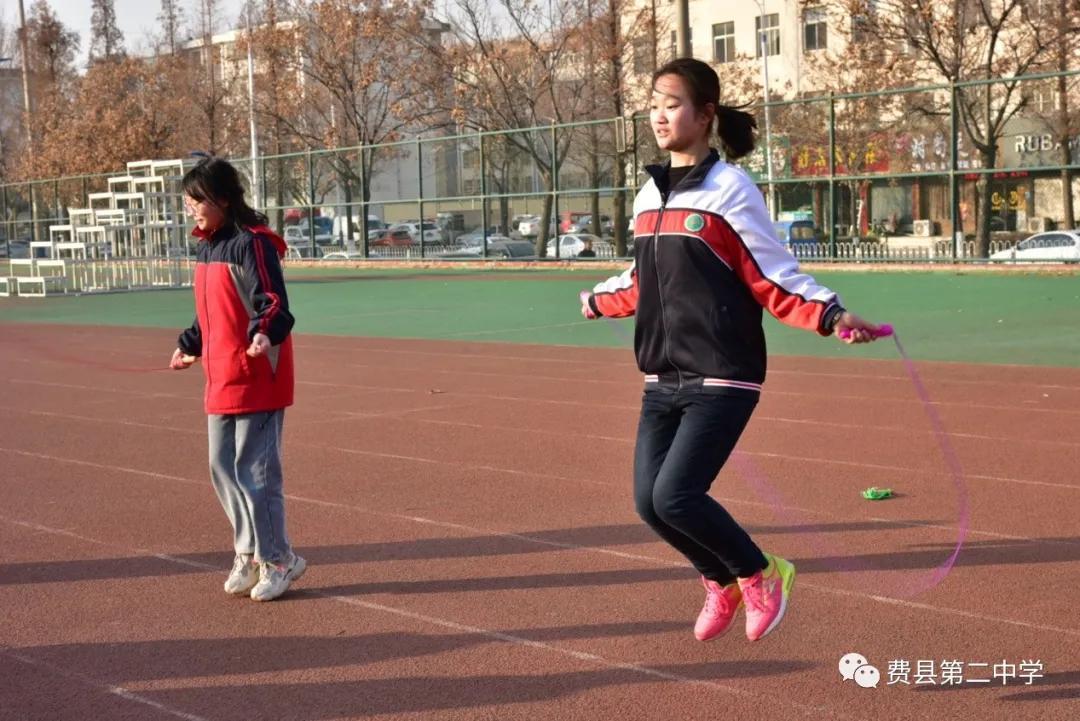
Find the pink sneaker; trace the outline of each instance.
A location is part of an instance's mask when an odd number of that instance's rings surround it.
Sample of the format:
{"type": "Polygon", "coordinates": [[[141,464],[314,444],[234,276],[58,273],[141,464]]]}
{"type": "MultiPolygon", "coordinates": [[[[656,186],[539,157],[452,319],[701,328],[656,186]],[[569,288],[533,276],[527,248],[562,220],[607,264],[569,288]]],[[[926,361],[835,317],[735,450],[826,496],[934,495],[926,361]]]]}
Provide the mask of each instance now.
{"type": "Polygon", "coordinates": [[[695,637],[701,641],[708,641],[721,635],[729,629],[742,602],[742,594],[738,585],[734,583],[724,586],[714,581],[702,577],[702,582],[706,590],[706,596],[705,603],[697,619],[694,630],[695,637]]]}
{"type": "Polygon", "coordinates": [[[738,582],[746,608],[746,636],[751,641],[758,640],[774,630],[784,616],[795,577],[795,566],[783,558],[765,554],[769,564],[766,569],[748,578],[739,578],[738,582]]]}

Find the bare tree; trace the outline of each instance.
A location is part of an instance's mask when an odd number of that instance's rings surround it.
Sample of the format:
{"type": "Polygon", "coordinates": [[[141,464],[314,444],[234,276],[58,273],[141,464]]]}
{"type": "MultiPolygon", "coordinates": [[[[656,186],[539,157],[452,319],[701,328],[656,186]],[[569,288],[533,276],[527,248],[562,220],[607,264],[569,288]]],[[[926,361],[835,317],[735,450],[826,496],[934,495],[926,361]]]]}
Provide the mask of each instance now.
{"type": "Polygon", "coordinates": [[[123,36],[117,24],[114,0],[92,0],[91,33],[89,52],[90,62],[105,61],[111,61],[124,56],[123,36]]]}
{"type": "MultiPolygon", "coordinates": [[[[11,87],[7,96],[0,99],[5,108],[11,108],[10,112],[0,119],[0,181],[6,180],[14,163],[15,154],[14,150],[22,123],[17,108],[21,107],[21,100],[11,87]]],[[[16,57],[18,43],[15,29],[6,22],[4,17],[0,14],[0,58],[5,58],[11,61],[16,57]]]]}
{"type": "MultiPolygon", "coordinates": [[[[579,31],[579,42],[583,44],[586,67],[593,68],[587,79],[587,93],[593,100],[592,108],[585,107],[585,118],[595,120],[618,119],[613,126],[589,125],[583,153],[571,152],[571,161],[579,156],[591,188],[597,188],[608,178],[603,174],[610,170],[610,183],[615,189],[626,186],[628,158],[626,123],[628,110],[628,93],[639,88],[634,88],[633,57],[636,48],[651,42],[649,34],[652,16],[643,8],[638,8],[629,0],[584,0],[585,20],[579,31]]],[[[621,256],[627,254],[627,230],[626,191],[617,189],[613,195],[612,222],[616,253],[621,256]]],[[[601,235],[600,192],[592,192],[590,198],[591,233],[601,235]]]]}
{"type": "Polygon", "coordinates": [[[27,19],[28,51],[27,65],[35,81],[37,92],[43,92],[51,88],[58,88],[75,77],[75,59],[80,43],[78,34],[64,25],[46,0],[36,0],[27,19]]]}
{"type": "Polygon", "coordinates": [[[235,89],[236,74],[226,72],[222,56],[222,48],[214,43],[213,38],[218,21],[218,0],[200,0],[197,25],[201,42],[198,48],[197,61],[193,57],[189,57],[189,64],[194,66],[181,89],[187,96],[191,105],[199,111],[196,126],[199,130],[196,148],[212,153],[225,153],[230,139],[238,136],[236,115],[233,111],[236,105],[229,100],[235,89]]]}
{"type": "Polygon", "coordinates": [[[161,9],[157,17],[160,29],[159,48],[167,49],[170,55],[175,55],[177,51],[177,44],[181,41],[184,18],[183,6],[179,4],[178,0],[161,0],[161,9]]]}
{"type": "MultiPolygon", "coordinates": [[[[481,0],[457,0],[451,11],[456,43],[444,56],[446,72],[455,79],[455,120],[472,129],[521,129],[569,123],[588,116],[595,102],[586,92],[592,68],[588,66],[575,30],[582,24],[582,5],[576,0],[554,0],[550,3],[524,4],[503,0],[495,4],[513,28],[514,37],[508,39],[498,28],[489,5],[481,0]]],[[[546,189],[536,247],[538,255],[544,256],[552,222],[555,180],[578,134],[572,131],[551,132],[542,129],[528,132],[507,132],[506,141],[530,156],[546,189]]]]}
{"type": "MultiPolygon", "coordinates": [[[[1008,122],[1027,105],[1018,77],[1037,69],[1055,45],[1058,29],[1052,24],[1038,23],[1025,11],[1025,0],[846,0],[846,12],[856,19],[866,39],[898,46],[913,54],[925,70],[922,76],[925,80],[955,83],[983,80],[1000,80],[991,84],[959,85],[955,88],[955,100],[963,132],[978,152],[983,168],[995,168],[1001,140],[1008,122]]],[[[988,256],[991,207],[990,177],[981,173],[976,184],[979,198],[976,243],[976,254],[982,257],[988,256]]]]}
{"type": "MultiPolygon", "coordinates": [[[[423,132],[443,120],[440,109],[432,99],[445,83],[427,53],[438,45],[441,28],[430,20],[431,8],[422,0],[317,0],[297,7],[298,34],[303,40],[302,56],[296,59],[305,78],[304,114],[276,114],[285,129],[313,145],[343,147],[364,146],[355,154],[332,154],[327,160],[332,163],[350,199],[355,188],[365,203],[371,199],[372,179],[382,163],[396,155],[392,149],[374,146],[395,142],[423,132]]],[[[361,220],[362,233],[367,233],[367,214],[361,220]]]]}
{"type": "MultiPolygon", "coordinates": [[[[289,15],[287,3],[280,0],[263,0],[250,8],[251,30],[240,39],[239,48],[245,52],[250,41],[257,71],[255,77],[255,110],[259,131],[259,143],[264,153],[273,156],[268,169],[263,169],[270,195],[280,204],[291,198],[306,197],[301,180],[306,172],[290,173],[283,155],[299,149],[308,149],[320,145],[314,137],[304,138],[293,127],[311,129],[317,125],[312,116],[310,92],[303,85],[303,27],[289,15]]],[[[271,219],[280,232],[283,224],[283,214],[273,211],[271,219]]]]}

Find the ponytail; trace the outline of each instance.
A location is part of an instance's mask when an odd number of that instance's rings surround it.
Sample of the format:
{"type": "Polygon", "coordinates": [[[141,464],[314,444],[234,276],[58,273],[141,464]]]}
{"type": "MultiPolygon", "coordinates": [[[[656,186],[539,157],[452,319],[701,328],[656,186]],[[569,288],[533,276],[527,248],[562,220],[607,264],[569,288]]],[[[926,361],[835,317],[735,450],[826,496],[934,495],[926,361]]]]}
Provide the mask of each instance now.
{"type": "Polygon", "coordinates": [[[758,123],[753,115],[735,107],[724,105],[716,105],[717,131],[722,147],[727,158],[733,160],[741,158],[752,152],[755,147],[755,131],[758,123]]]}

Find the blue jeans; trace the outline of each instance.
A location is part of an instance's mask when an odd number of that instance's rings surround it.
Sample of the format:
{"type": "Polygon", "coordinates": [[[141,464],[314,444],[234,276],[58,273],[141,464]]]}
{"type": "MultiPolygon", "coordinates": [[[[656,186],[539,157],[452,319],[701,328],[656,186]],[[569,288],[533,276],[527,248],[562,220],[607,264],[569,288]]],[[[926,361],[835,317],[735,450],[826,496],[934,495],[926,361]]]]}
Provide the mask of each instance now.
{"type": "Polygon", "coordinates": [[[634,458],[634,494],[637,513],[658,535],[686,557],[700,574],[723,585],[731,583],[738,577],[747,577],[766,567],[767,562],[758,546],[721,505],[707,494],[712,483],[734,448],[757,403],[757,395],[732,395],[699,386],[695,387],[648,389],[644,393],[634,458]]]}
{"type": "Polygon", "coordinates": [[[285,563],[291,551],[285,528],[285,521],[281,450],[284,409],[274,411],[246,414],[208,416],[209,455],[211,478],[216,493],[234,529],[234,549],[236,554],[254,555],[256,562],[285,563]]]}

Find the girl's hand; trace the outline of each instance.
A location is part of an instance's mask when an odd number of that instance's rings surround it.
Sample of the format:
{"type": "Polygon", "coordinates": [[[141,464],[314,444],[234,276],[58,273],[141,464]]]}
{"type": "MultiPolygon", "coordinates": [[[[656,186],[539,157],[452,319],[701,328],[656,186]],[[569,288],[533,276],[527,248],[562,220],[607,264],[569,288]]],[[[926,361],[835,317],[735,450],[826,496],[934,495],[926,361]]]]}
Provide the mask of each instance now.
{"type": "Polygon", "coordinates": [[[844,343],[850,344],[871,342],[882,336],[881,331],[881,326],[871,323],[850,312],[844,310],[834,327],[834,335],[844,343]]]}
{"type": "Polygon", "coordinates": [[[579,300],[582,304],[581,311],[583,317],[590,320],[595,319],[598,317],[593,311],[589,303],[589,300],[592,295],[590,291],[582,290],[579,294],[579,300]]]}
{"type": "Polygon", "coordinates": [[[258,357],[268,352],[271,347],[271,343],[268,337],[264,334],[260,333],[256,333],[253,338],[252,342],[246,352],[249,357],[258,357]]]}
{"type": "Polygon", "coordinates": [[[196,358],[193,356],[185,354],[179,347],[174,352],[170,361],[169,367],[174,370],[183,370],[188,368],[195,362],[196,358]]]}

